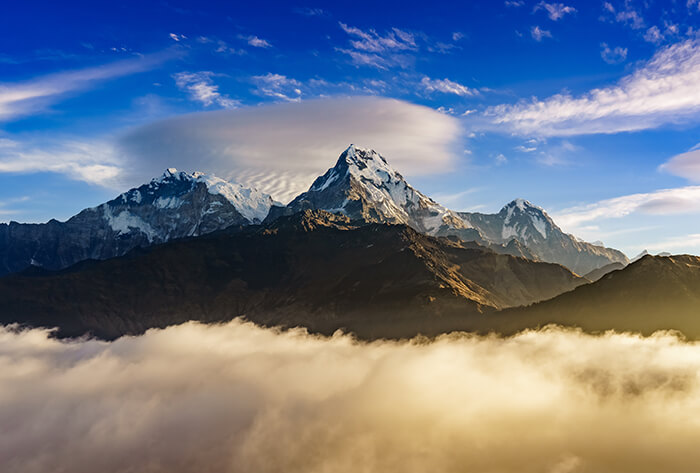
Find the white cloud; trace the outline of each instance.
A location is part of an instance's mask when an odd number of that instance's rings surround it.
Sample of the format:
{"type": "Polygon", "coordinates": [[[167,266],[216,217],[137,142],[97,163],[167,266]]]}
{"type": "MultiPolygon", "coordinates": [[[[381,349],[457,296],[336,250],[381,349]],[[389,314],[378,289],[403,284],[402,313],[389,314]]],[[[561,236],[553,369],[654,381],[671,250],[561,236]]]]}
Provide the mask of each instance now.
{"type": "Polygon", "coordinates": [[[350,44],[351,48],[337,48],[338,51],[349,56],[353,64],[360,66],[368,66],[383,69],[391,67],[406,67],[411,61],[404,53],[418,50],[414,34],[397,28],[393,28],[382,36],[373,29],[365,30],[339,22],[341,29],[351,37],[350,44]]]}
{"type": "Polygon", "coordinates": [[[609,13],[614,21],[628,25],[631,28],[637,30],[645,27],[645,23],[641,14],[636,10],[634,8],[629,0],[625,0],[623,8],[617,9],[609,2],[604,2],[603,7],[605,11],[609,13]]]}
{"type": "Polygon", "coordinates": [[[700,150],[696,145],[696,147],[685,153],[680,154],[673,157],[668,161],[660,166],[660,170],[682,177],[695,182],[700,182],[700,150]]]}
{"type": "Polygon", "coordinates": [[[461,154],[461,126],[458,119],[425,107],[396,100],[368,97],[306,100],[300,103],[281,103],[229,111],[208,112],[177,117],[141,127],[121,139],[121,153],[125,158],[124,168],[138,173],[134,181],[148,179],[168,167],[209,172],[262,189],[281,201],[286,201],[308,188],[314,178],[333,165],[342,151],[350,144],[374,148],[388,159],[397,170],[410,176],[444,172],[451,168],[454,157],[461,154]]]}
{"type": "Polygon", "coordinates": [[[242,35],[239,35],[238,38],[244,40],[251,46],[259,48],[271,48],[272,44],[268,41],[257,36],[253,35],[246,36],[242,35]]]}
{"type": "Polygon", "coordinates": [[[291,102],[300,102],[302,93],[301,88],[302,84],[293,78],[289,78],[283,75],[273,73],[269,73],[264,75],[252,76],[253,83],[257,85],[257,91],[263,95],[291,102]]]}
{"type": "Polygon", "coordinates": [[[169,36],[172,39],[177,42],[179,42],[187,38],[188,37],[182,34],[170,33],[169,36]]]}
{"type": "Polygon", "coordinates": [[[359,28],[349,26],[341,22],[338,23],[345,33],[358,39],[351,40],[350,43],[354,49],[374,53],[380,53],[395,50],[413,50],[417,49],[414,35],[408,32],[395,28],[388,32],[382,36],[372,29],[365,31],[359,28]]]}
{"type": "Polygon", "coordinates": [[[173,58],[179,53],[175,50],[169,50],[164,52],[121,61],[95,67],[52,74],[22,82],[0,84],[0,121],[6,121],[44,111],[49,106],[70,93],[75,93],[94,87],[101,82],[153,69],[163,62],[173,58]]]}
{"type": "Polygon", "coordinates": [[[524,5],[525,4],[524,0],[505,0],[505,6],[510,7],[520,7],[524,5]]]}
{"type": "Polygon", "coordinates": [[[358,343],[347,337],[320,338],[297,331],[281,333],[235,322],[221,325],[186,324],[112,342],[55,340],[38,330],[18,332],[0,328],[0,425],[6,426],[0,447],[4,473],[167,471],[173,473],[215,471],[278,472],[463,472],[466,464],[470,471],[512,473],[576,473],[585,472],[657,473],[661,464],[675,471],[694,471],[697,465],[697,443],[700,427],[692,414],[700,409],[700,346],[666,333],[647,338],[625,334],[585,335],[578,332],[552,329],[528,332],[507,339],[454,334],[430,341],[358,343]]]}
{"type": "Polygon", "coordinates": [[[577,11],[574,7],[565,5],[561,3],[547,3],[542,1],[536,5],[533,11],[536,11],[542,9],[546,11],[548,15],[551,20],[556,21],[562,18],[567,14],[572,14],[577,11]]]}
{"type": "Polygon", "coordinates": [[[658,44],[663,40],[663,36],[660,30],[657,26],[651,26],[646,32],[644,36],[645,41],[656,44],[658,44]]]}
{"type": "Polygon", "coordinates": [[[0,145],[0,173],[14,173],[21,174],[43,172],[50,172],[62,174],[71,179],[77,180],[104,186],[115,187],[118,179],[122,173],[121,164],[112,147],[107,143],[88,143],[75,140],[65,140],[59,143],[41,143],[33,139],[27,139],[23,142],[6,139],[2,139],[0,145]]]}
{"type": "Polygon", "coordinates": [[[478,95],[479,91],[467,87],[458,83],[445,78],[446,79],[432,79],[426,76],[421,81],[421,85],[429,92],[440,92],[449,94],[453,94],[464,97],[478,95]]]}
{"type": "Polygon", "coordinates": [[[612,48],[606,43],[601,43],[601,57],[606,63],[611,64],[618,64],[626,60],[628,52],[628,48],[616,47],[612,48]]]}
{"type": "Polygon", "coordinates": [[[518,145],[515,149],[518,151],[526,153],[530,153],[536,151],[537,151],[538,148],[536,146],[518,145]]]}
{"type": "Polygon", "coordinates": [[[539,42],[544,38],[552,38],[552,35],[550,31],[541,29],[539,26],[535,26],[531,28],[531,34],[532,38],[539,42]]]}
{"type": "Polygon", "coordinates": [[[459,41],[464,38],[464,34],[460,32],[453,32],[452,35],[452,40],[456,42],[457,41],[459,41]]]}
{"type": "Polygon", "coordinates": [[[215,104],[228,109],[237,108],[240,104],[240,102],[220,93],[217,86],[212,81],[213,72],[204,71],[202,72],[182,72],[172,75],[176,82],[177,87],[189,93],[191,98],[202,103],[206,106],[210,106],[215,104]]]}
{"type": "Polygon", "coordinates": [[[557,212],[553,216],[557,223],[571,231],[582,224],[603,219],[620,218],[635,213],[640,213],[656,215],[683,214],[700,214],[700,186],[687,186],[678,188],[660,190],[648,193],[642,193],[627,195],[567,209],[557,212]]]}
{"type": "Polygon", "coordinates": [[[617,85],[593,90],[579,97],[575,97],[567,93],[558,94],[544,100],[533,98],[531,102],[523,101],[514,105],[502,105],[491,107],[484,114],[500,128],[505,127],[513,132],[526,135],[557,136],[603,133],[615,133],[653,128],[669,123],[681,123],[696,120],[700,111],[700,56],[700,43],[696,40],[688,40],[660,49],[652,59],[632,74],[621,79],[617,85]]]}

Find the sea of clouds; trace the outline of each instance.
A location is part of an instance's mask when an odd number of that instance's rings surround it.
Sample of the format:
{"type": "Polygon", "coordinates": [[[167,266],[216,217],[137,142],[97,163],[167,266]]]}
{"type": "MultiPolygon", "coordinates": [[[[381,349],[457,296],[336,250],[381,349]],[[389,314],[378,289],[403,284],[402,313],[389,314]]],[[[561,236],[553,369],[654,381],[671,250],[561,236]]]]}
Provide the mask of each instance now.
{"type": "Polygon", "coordinates": [[[624,472],[695,471],[700,462],[700,346],[666,333],[647,338],[626,334],[586,335],[573,330],[553,329],[526,332],[510,338],[451,335],[432,340],[362,343],[342,334],[326,339],[297,331],[281,332],[238,321],[222,325],[186,324],[113,341],[55,341],[46,330],[19,331],[12,327],[0,327],[0,471],[5,472],[325,472],[624,472]]]}

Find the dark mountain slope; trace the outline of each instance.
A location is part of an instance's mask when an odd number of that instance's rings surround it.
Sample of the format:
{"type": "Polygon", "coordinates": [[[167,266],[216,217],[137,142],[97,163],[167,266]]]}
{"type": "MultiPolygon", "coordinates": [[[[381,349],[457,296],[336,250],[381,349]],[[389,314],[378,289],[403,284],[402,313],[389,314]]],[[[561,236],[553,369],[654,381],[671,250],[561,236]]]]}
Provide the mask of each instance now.
{"type": "Polygon", "coordinates": [[[431,334],[450,321],[479,316],[497,309],[542,300],[571,289],[584,282],[563,267],[495,253],[484,248],[466,247],[458,242],[430,237],[403,225],[359,225],[342,216],[310,211],[282,218],[266,226],[250,226],[134,251],[125,256],[104,261],[87,261],[56,273],[35,269],[0,279],[0,323],[18,322],[36,326],[59,326],[61,335],[74,336],[89,332],[106,339],[190,320],[223,321],[242,315],[262,325],[302,326],[326,334],[342,328],[367,338],[412,336],[420,332],[431,334]]]}
{"type": "Polygon", "coordinates": [[[615,262],[596,269],[584,275],[585,278],[593,282],[597,281],[608,273],[622,269],[624,269],[626,265],[618,262],[615,262]]]}
{"type": "Polygon", "coordinates": [[[639,332],[648,335],[658,330],[677,329],[692,339],[700,339],[700,257],[684,255],[670,257],[646,256],[623,269],[606,274],[597,282],[583,286],[550,300],[524,308],[507,310],[492,318],[491,327],[505,333],[510,333],[525,328],[533,328],[552,323],[578,327],[595,332],[610,330],[639,332]]]}

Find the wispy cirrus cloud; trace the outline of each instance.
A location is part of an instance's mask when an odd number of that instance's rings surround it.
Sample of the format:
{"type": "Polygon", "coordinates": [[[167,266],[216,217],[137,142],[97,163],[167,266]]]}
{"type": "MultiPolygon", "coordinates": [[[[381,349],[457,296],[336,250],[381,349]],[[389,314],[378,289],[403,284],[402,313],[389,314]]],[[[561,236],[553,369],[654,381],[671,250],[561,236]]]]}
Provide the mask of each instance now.
{"type": "Polygon", "coordinates": [[[150,70],[180,54],[179,50],[171,49],[163,52],[88,68],[51,74],[26,81],[10,83],[0,83],[0,121],[7,121],[44,111],[50,106],[70,94],[74,94],[94,87],[101,82],[150,70]]]}
{"type": "Polygon", "coordinates": [[[439,92],[447,94],[452,94],[464,97],[478,95],[479,91],[450,80],[446,78],[444,79],[432,79],[426,76],[421,79],[421,86],[428,92],[439,92]]]}
{"type": "Polygon", "coordinates": [[[543,100],[534,98],[530,101],[494,106],[487,109],[485,115],[494,125],[522,135],[561,136],[602,133],[606,134],[655,128],[668,123],[682,123],[694,120],[700,115],[700,56],[700,40],[691,39],[661,49],[644,65],[612,86],[596,89],[577,97],[567,93],[558,94],[543,100]]]}
{"type": "Polygon", "coordinates": [[[239,101],[232,99],[226,95],[219,92],[219,87],[213,83],[212,77],[216,74],[208,71],[200,72],[182,72],[172,75],[178,88],[187,92],[193,100],[200,102],[206,106],[217,105],[223,108],[229,109],[236,108],[240,105],[239,101]]]}
{"type": "Polygon", "coordinates": [[[533,26],[530,31],[532,37],[535,41],[540,42],[545,38],[552,38],[552,35],[550,31],[546,30],[543,29],[538,26],[533,26]]]}
{"type": "Polygon", "coordinates": [[[396,66],[403,67],[407,66],[412,60],[403,53],[418,50],[415,35],[409,32],[397,28],[393,28],[383,34],[377,33],[374,29],[365,30],[339,22],[341,28],[351,39],[349,40],[350,48],[337,48],[338,51],[349,56],[352,63],[358,66],[368,66],[383,69],[396,66]]]}
{"type": "Polygon", "coordinates": [[[340,27],[350,36],[356,38],[350,41],[350,43],[354,49],[374,53],[380,53],[388,51],[414,50],[418,48],[415,41],[415,36],[411,33],[394,27],[383,35],[379,34],[374,29],[364,30],[339,22],[340,27]]]}
{"type": "Polygon", "coordinates": [[[269,41],[261,38],[255,35],[238,35],[238,38],[247,42],[251,46],[258,48],[272,48],[273,46],[269,41]]]}
{"type": "Polygon", "coordinates": [[[620,46],[612,48],[606,43],[601,43],[601,57],[606,63],[611,64],[618,64],[622,62],[627,58],[628,50],[627,48],[620,47],[620,46]]]}
{"type": "Polygon", "coordinates": [[[265,96],[276,98],[284,101],[295,102],[300,102],[302,93],[300,88],[302,85],[300,81],[280,74],[273,73],[269,73],[264,75],[252,76],[253,83],[257,85],[257,92],[265,96]]]}
{"type": "Polygon", "coordinates": [[[574,229],[582,224],[602,219],[620,218],[635,213],[640,213],[656,215],[683,214],[700,214],[700,186],[687,186],[678,188],[664,189],[652,192],[632,194],[604,200],[594,203],[565,209],[555,213],[553,217],[564,228],[574,229]]]}
{"type": "Polygon", "coordinates": [[[616,22],[625,24],[631,28],[637,30],[645,27],[645,22],[639,10],[634,7],[630,0],[624,0],[621,6],[616,7],[610,2],[604,2],[603,5],[604,14],[602,20],[609,19],[616,22]]]}
{"type": "Polygon", "coordinates": [[[534,7],[533,12],[540,10],[546,11],[550,19],[554,21],[561,19],[566,15],[575,13],[577,11],[574,7],[566,5],[562,3],[549,3],[542,1],[534,7]]]}

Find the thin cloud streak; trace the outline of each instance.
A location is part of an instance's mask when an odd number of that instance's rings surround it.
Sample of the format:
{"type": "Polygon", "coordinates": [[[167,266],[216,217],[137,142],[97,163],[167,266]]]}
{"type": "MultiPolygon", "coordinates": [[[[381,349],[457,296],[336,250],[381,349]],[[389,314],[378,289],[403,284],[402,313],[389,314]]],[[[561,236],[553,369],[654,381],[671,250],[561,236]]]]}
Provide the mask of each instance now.
{"type": "Polygon", "coordinates": [[[542,100],[535,98],[531,102],[523,101],[513,105],[506,104],[491,107],[485,111],[485,118],[491,122],[492,128],[501,128],[521,135],[538,136],[565,136],[589,134],[607,134],[655,128],[670,123],[686,123],[695,120],[700,113],[700,89],[697,85],[700,81],[700,40],[687,40],[662,49],[645,65],[632,74],[623,78],[617,85],[593,90],[579,97],[564,93],[542,100]]]}
{"type": "Polygon", "coordinates": [[[52,74],[22,82],[0,84],[0,121],[8,121],[42,111],[51,104],[59,100],[63,95],[76,92],[94,87],[96,83],[146,71],[154,68],[166,61],[174,58],[181,53],[176,49],[171,49],[163,52],[144,56],[95,67],[52,74]]]}
{"type": "Polygon", "coordinates": [[[642,213],[656,215],[679,214],[691,214],[700,213],[700,186],[689,186],[677,188],[659,190],[654,192],[633,194],[604,200],[591,204],[574,207],[562,210],[552,216],[562,228],[574,229],[584,223],[603,219],[620,218],[635,213],[642,213]]]}

